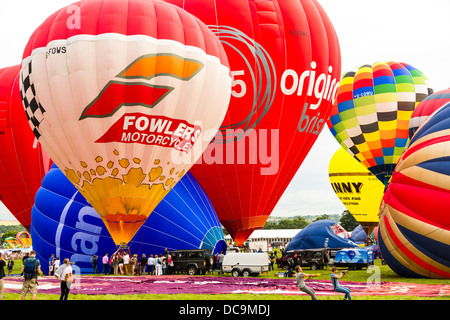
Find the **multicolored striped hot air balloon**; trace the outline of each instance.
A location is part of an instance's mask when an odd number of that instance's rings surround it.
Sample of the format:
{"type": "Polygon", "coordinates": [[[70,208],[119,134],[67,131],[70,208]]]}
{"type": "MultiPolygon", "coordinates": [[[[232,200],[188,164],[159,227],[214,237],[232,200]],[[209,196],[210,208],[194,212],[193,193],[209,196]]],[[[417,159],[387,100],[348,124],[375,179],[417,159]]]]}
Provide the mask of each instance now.
{"type": "Polygon", "coordinates": [[[380,219],[378,237],[381,253],[384,259],[397,274],[410,277],[450,278],[450,108],[450,103],[447,103],[426,120],[417,131],[399,161],[383,198],[380,210],[380,219]]]}
{"type": "Polygon", "coordinates": [[[432,94],[427,97],[417,105],[411,116],[409,124],[409,138],[411,139],[414,134],[422,123],[435,111],[450,101],[450,88],[443,90],[439,91],[432,94]]]}
{"type": "Polygon", "coordinates": [[[225,51],[220,41],[208,27],[193,15],[176,6],[161,1],[145,0],[92,0],[77,2],[52,14],[32,34],[23,54],[20,88],[25,109],[31,128],[47,153],[101,216],[116,244],[127,244],[158,204],[199,158],[219,128],[225,116],[231,94],[231,76],[225,51]]]}
{"type": "Polygon", "coordinates": [[[364,65],[357,70],[345,73],[338,88],[335,106],[328,122],[328,126],[338,142],[345,149],[375,175],[382,183],[387,184],[398,160],[408,141],[409,120],[414,109],[430,92],[426,84],[426,78],[421,71],[405,63],[392,62],[380,63],[370,65],[364,65]]]}

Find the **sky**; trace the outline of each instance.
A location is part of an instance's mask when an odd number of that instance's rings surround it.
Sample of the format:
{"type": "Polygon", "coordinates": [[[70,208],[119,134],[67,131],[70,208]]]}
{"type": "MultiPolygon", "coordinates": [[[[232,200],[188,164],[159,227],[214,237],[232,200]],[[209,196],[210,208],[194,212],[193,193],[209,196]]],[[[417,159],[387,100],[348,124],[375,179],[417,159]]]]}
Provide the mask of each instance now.
{"type": "MultiPolygon", "coordinates": [[[[389,61],[405,62],[421,70],[429,79],[428,85],[436,91],[450,87],[448,77],[450,70],[448,51],[450,44],[448,17],[450,10],[450,0],[379,0],[375,1],[359,0],[318,0],[332,21],[340,42],[342,61],[341,73],[355,69],[364,64],[389,61]]],[[[271,216],[288,216],[314,214],[340,214],[346,209],[331,188],[328,176],[328,167],[330,159],[339,147],[326,125],[311,150],[273,211],[271,216]]],[[[74,2],[73,0],[31,0],[9,1],[2,0],[0,4],[0,41],[2,48],[0,59],[0,68],[20,64],[23,50],[31,34],[37,26],[55,11],[74,2]]],[[[2,204],[0,210],[0,220],[13,220],[14,218],[2,204]]]]}

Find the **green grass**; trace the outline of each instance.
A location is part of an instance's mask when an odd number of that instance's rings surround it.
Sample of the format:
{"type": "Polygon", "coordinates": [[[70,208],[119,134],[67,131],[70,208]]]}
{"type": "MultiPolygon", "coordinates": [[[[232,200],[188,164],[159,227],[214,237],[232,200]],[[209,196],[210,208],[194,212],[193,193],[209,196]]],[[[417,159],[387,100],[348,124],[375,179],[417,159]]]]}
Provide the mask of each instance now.
{"type": "MultiPolygon", "coordinates": [[[[305,295],[292,295],[294,296],[271,294],[221,294],[217,295],[205,294],[141,294],[119,295],[100,295],[70,294],[70,300],[310,300],[310,297],[305,295]]],[[[426,279],[408,278],[402,277],[393,272],[387,265],[382,265],[380,260],[375,260],[375,266],[379,271],[379,281],[384,282],[397,282],[427,284],[450,284],[449,279],[426,279]]],[[[449,300],[450,296],[434,297],[402,296],[355,296],[353,300],[449,300]]],[[[341,281],[367,282],[369,278],[375,274],[372,272],[368,273],[366,269],[360,270],[351,270],[341,281]]],[[[329,268],[313,271],[308,268],[303,268],[304,273],[316,273],[322,275],[313,279],[330,280],[330,273],[329,268]]],[[[39,294],[38,290],[37,300],[58,300],[60,295],[50,294],[39,294]]],[[[278,272],[284,271],[275,267],[275,270],[260,275],[261,278],[278,278],[278,272]]],[[[20,294],[18,293],[4,293],[4,300],[20,300],[20,294]]],[[[342,300],[341,295],[325,296],[321,295],[317,297],[321,300],[342,300]]],[[[13,274],[19,274],[21,269],[22,265],[22,260],[16,260],[14,265],[13,274]]],[[[216,273],[210,276],[218,276],[216,273]]],[[[228,274],[222,276],[232,276],[228,274]]],[[[28,295],[26,299],[30,299],[28,295]]]]}

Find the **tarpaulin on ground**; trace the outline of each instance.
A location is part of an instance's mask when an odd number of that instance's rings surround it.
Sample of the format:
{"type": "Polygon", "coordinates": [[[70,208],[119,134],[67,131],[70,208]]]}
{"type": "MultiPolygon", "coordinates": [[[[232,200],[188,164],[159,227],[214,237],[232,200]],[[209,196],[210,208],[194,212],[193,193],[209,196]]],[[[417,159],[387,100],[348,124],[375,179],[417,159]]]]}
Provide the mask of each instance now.
{"type": "MultiPolygon", "coordinates": [[[[78,276],[69,294],[86,294],[90,295],[107,294],[119,295],[126,294],[224,294],[241,293],[295,295],[304,295],[305,293],[299,291],[294,278],[279,278],[279,279],[205,276],[167,275],[169,276],[78,276]]],[[[373,295],[409,295],[431,297],[450,295],[450,285],[442,284],[432,285],[405,283],[382,282],[378,284],[344,281],[340,281],[341,285],[351,288],[352,296],[373,295]]],[[[40,277],[39,281],[38,294],[60,294],[60,282],[54,277],[40,277]]],[[[307,286],[313,288],[318,296],[323,295],[343,295],[334,291],[330,280],[316,280],[312,279],[306,281],[307,286]]],[[[4,277],[5,292],[14,293],[20,293],[22,278],[18,277],[4,277]]]]}

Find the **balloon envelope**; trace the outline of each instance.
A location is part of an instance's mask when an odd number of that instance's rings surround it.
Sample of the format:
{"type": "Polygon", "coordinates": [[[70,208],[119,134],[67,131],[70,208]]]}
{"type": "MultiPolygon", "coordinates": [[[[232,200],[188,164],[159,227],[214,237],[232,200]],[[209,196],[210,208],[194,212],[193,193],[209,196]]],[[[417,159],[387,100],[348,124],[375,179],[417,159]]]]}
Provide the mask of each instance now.
{"type": "Polygon", "coordinates": [[[450,170],[450,134],[450,103],[447,103],[428,118],[416,132],[397,165],[390,184],[384,196],[380,211],[380,221],[378,233],[378,239],[382,256],[390,267],[399,275],[411,277],[450,278],[450,170]]]}
{"type": "Polygon", "coordinates": [[[378,225],[379,218],[378,216],[380,203],[384,193],[385,186],[371,172],[355,159],[343,148],[339,148],[331,158],[329,166],[329,180],[334,191],[344,205],[356,220],[361,224],[367,235],[369,235],[374,227],[378,225]]]}
{"type": "Polygon", "coordinates": [[[212,29],[223,43],[229,60],[232,77],[232,95],[228,111],[220,131],[191,171],[208,194],[222,223],[238,245],[243,244],[253,230],[263,227],[267,219],[320,133],[327,118],[335,95],[340,73],[340,49],[335,31],[328,17],[318,2],[314,0],[293,0],[257,1],[227,0],[216,1],[198,0],[165,0],[183,8],[198,17],[212,29]]]}
{"type": "Polygon", "coordinates": [[[346,72],[342,77],[336,97],[336,104],[330,116],[328,125],[332,133],[341,146],[373,173],[383,184],[387,184],[398,160],[408,141],[408,131],[410,117],[417,104],[429,94],[429,90],[426,85],[426,77],[417,69],[405,63],[392,62],[380,63],[365,65],[354,71],[346,72]]]}
{"type": "Polygon", "coordinates": [[[358,244],[363,244],[368,238],[367,232],[366,232],[361,224],[360,224],[353,230],[349,239],[354,242],[358,244]]]}
{"type": "Polygon", "coordinates": [[[25,115],[23,109],[19,88],[19,77],[20,65],[0,69],[0,182],[0,199],[7,208],[18,221],[29,231],[31,222],[31,211],[34,201],[34,197],[46,172],[49,168],[49,159],[43,151],[30,129],[25,115]]]}
{"type": "Polygon", "coordinates": [[[300,231],[289,243],[286,247],[286,251],[306,249],[319,249],[324,248],[337,249],[351,247],[358,247],[358,245],[349,239],[348,234],[345,229],[334,221],[327,219],[313,222],[300,231]]]}
{"type": "Polygon", "coordinates": [[[417,105],[411,116],[409,124],[409,138],[411,139],[415,132],[424,121],[435,111],[450,101],[450,88],[433,93],[428,96],[417,105]]]}
{"type": "Polygon", "coordinates": [[[231,80],[226,55],[220,41],[200,20],[177,7],[160,1],[146,0],[93,0],[78,2],[56,12],[44,21],[33,33],[24,51],[21,72],[21,93],[31,128],[52,159],[101,216],[116,244],[128,243],[156,206],[190,168],[207,145],[200,137],[203,133],[216,132],[223,120],[227,109],[231,90],[231,80]],[[193,156],[193,161],[182,161],[180,155],[193,156]]]}
{"type": "MultiPolygon", "coordinates": [[[[41,261],[48,261],[52,253],[61,260],[68,258],[75,263],[82,273],[92,273],[92,255],[99,255],[99,267],[101,272],[101,257],[107,252],[109,256],[117,250],[116,246],[101,218],[90,205],[57,167],[53,166],[51,170],[47,173],[36,196],[36,201],[32,211],[31,233],[33,241],[33,247],[41,261]]],[[[129,244],[131,254],[138,254],[139,260],[143,253],[148,257],[152,254],[163,254],[166,247],[169,251],[180,249],[210,249],[215,253],[226,250],[226,244],[220,224],[211,203],[202,189],[190,173],[187,173],[159,204],[137,233],[129,244]]],[[[41,264],[45,274],[48,267],[45,262],[41,264]]]]}

